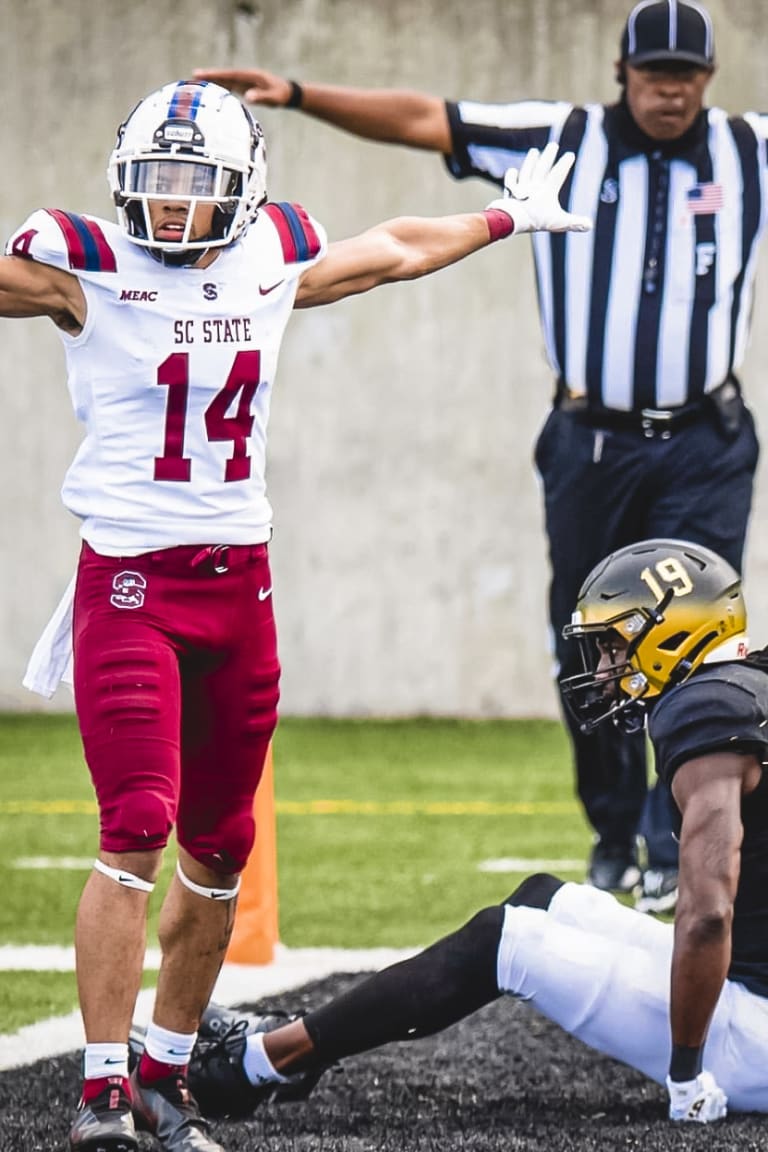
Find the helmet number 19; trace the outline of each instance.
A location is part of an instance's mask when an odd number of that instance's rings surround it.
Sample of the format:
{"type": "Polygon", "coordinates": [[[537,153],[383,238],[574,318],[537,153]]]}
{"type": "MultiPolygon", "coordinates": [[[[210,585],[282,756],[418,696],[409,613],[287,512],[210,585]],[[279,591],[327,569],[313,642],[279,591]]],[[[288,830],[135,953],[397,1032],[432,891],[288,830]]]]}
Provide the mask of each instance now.
{"type": "Polygon", "coordinates": [[[656,563],[653,571],[648,567],[642,570],[641,577],[655,597],[657,602],[663,599],[665,592],[661,582],[672,587],[675,596],[685,596],[693,591],[694,585],[692,580],[681,561],[673,557],[668,557],[656,563]]]}

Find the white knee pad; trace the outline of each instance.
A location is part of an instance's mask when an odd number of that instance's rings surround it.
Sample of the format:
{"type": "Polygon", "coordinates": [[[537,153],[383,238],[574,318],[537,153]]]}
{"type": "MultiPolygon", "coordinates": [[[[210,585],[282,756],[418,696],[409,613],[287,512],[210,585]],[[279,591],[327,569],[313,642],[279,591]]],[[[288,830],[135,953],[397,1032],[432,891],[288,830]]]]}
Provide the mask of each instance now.
{"type": "Polygon", "coordinates": [[[621,906],[615,896],[585,883],[567,882],[554,896],[549,910],[554,919],[562,923],[568,923],[578,927],[591,929],[611,915],[617,907],[621,906]]]}
{"type": "Polygon", "coordinates": [[[624,905],[614,895],[585,884],[566,883],[553,897],[549,910],[550,916],[559,923],[577,928],[624,943],[652,949],[670,947],[673,933],[672,926],[624,905]]]}
{"type": "Polygon", "coordinates": [[[181,883],[191,891],[200,896],[218,901],[227,901],[235,898],[239,893],[241,882],[240,876],[232,889],[207,887],[196,883],[186,876],[181,867],[180,862],[177,861],[176,869],[177,875],[181,883]]]}

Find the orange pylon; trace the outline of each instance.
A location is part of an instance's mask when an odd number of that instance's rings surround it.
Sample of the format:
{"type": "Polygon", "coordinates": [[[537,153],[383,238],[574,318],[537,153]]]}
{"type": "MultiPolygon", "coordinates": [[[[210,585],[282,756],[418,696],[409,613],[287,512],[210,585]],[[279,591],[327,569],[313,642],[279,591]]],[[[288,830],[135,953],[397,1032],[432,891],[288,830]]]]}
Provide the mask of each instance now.
{"type": "Polygon", "coordinates": [[[255,965],[272,963],[278,936],[278,909],[276,827],[272,749],[269,745],[263,771],[254,802],[256,833],[254,848],[243,872],[234,928],[226,958],[227,963],[255,965]]]}

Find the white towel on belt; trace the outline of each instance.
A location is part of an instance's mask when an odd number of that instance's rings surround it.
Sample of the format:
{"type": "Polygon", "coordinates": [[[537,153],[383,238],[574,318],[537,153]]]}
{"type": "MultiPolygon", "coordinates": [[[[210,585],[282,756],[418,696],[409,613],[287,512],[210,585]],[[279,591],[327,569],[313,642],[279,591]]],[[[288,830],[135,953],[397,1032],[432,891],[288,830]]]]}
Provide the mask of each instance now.
{"type": "Polygon", "coordinates": [[[73,681],[72,658],[72,622],[76,575],[74,575],[60,601],[33,650],[22,683],[27,689],[47,698],[51,698],[62,681],[72,686],[73,681]]]}

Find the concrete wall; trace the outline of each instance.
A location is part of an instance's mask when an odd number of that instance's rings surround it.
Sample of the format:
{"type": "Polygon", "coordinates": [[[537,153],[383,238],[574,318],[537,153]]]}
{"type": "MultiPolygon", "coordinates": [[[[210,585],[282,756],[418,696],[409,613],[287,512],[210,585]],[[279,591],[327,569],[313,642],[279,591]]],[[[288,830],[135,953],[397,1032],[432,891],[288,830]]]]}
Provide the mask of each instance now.
{"type": "MultiPolygon", "coordinates": [[[[277,518],[273,551],[284,676],[285,713],[377,714],[555,715],[545,615],[547,568],[538,489],[531,463],[531,446],[546,409],[551,386],[538,329],[528,242],[512,240],[432,278],[293,317],[284,349],[271,428],[269,481],[277,518]]],[[[297,78],[416,87],[446,95],[496,99],[530,96],[610,100],[624,4],[602,0],[265,0],[261,4],[228,0],[1,0],[0,76],[4,173],[0,233],[6,237],[35,206],[52,206],[111,215],[103,172],[117,125],[141,94],[200,65],[259,63],[297,78]]],[[[59,342],[48,320],[2,321],[0,457],[0,707],[40,707],[19,685],[26,657],[74,567],[78,528],[58,503],[58,488],[79,437],[67,400],[59,342]]],[[[269,146],[271,196],[301,200],[338,239],[389,215],[478,209],[492,196],[488,185],[448,179],[439,158],[357,141],[291,112],[261,111],[269,146]]],[[[768,34],[764,0],[742,0],[737,8],[713,2],[721,70],[711,89],[712,101],[735,111],[768,107],[768,34]]],[[[763,470],[751,536],[747,574],[755,639],[768,639],[766,502],[768,478],[763,470]]],[[[746,384],[762,428],[768,428],[766,284],[758,298],[746,384]]],[[[53,706],[72,705],[65,691],[53,706]]]]}

